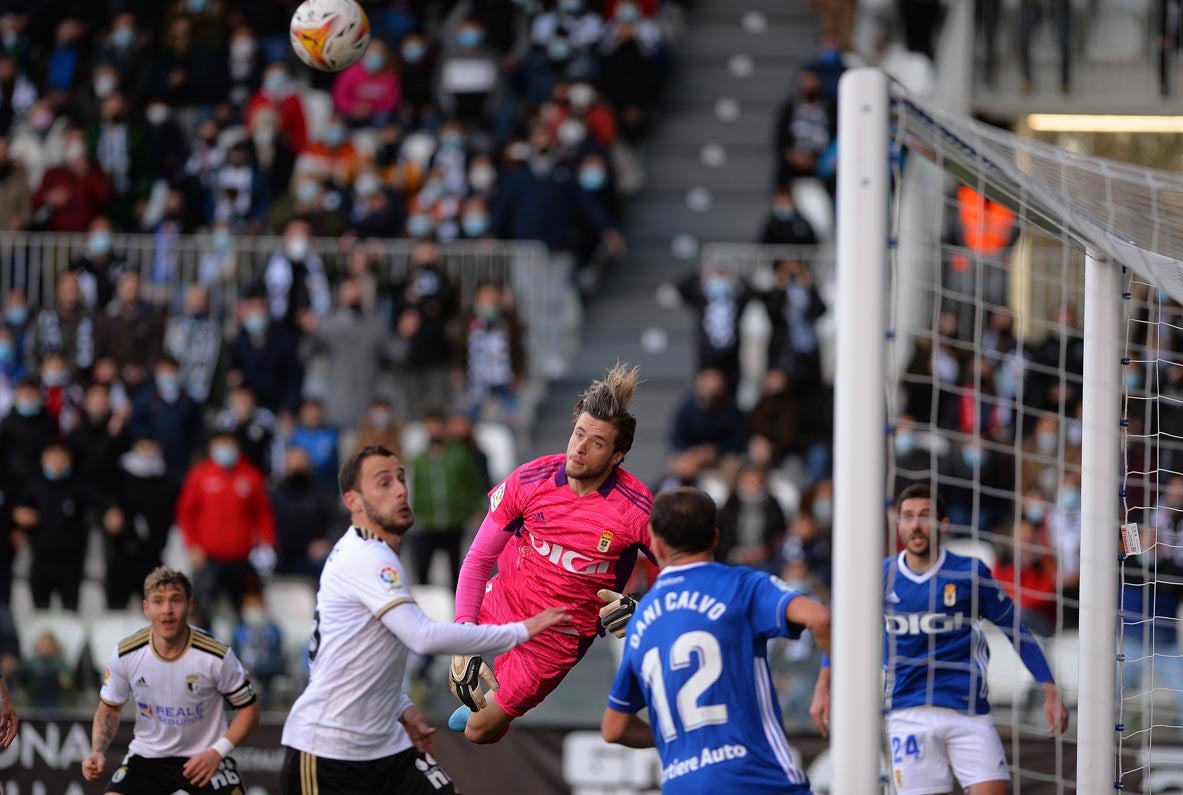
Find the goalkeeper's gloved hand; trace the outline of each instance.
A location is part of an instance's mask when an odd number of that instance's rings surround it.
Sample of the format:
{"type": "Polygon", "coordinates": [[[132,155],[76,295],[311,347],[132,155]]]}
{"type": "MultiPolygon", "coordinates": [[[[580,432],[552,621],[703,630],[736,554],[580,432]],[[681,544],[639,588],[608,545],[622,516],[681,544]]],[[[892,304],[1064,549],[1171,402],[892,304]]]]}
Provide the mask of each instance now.
{"type": "Polygon", "coordinates": [[[600,609],[599,614],[601,622],[606,632],[611,632],[621,639],[625,636],[628,622],[634,613],[641,596],[640,594],[630,594],[626,595],[607,589],[600,589],[597,595],[607,603],[600,609]]]}
{"type": "Polygon", "coordinates": [[[494,691],[499,690],[499,684],[488,664],[478,655],[455,655],[451,658],[449,686],[453,695],[473,712],[477,712],[486,707],[487,703],[481,687],[482,681],[489,690],[494,691]]]}

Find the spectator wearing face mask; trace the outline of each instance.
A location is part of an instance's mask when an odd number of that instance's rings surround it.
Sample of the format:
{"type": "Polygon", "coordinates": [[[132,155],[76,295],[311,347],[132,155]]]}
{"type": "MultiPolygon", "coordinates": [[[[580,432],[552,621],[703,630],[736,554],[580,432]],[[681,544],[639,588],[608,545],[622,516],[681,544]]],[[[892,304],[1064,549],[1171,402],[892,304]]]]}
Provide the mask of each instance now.
{"type": "Polygon", "coordinates": [[[50,607],[52,593],[58,593],[64,610],[77,611],[88,530],[84,515],[89,508],[103,514],[103,526],[115,526],[123,522],[122,514],[110,498],[94,489],[74,472],[69,448],[62,442],[53,442],[31,460],[40,462],[39,471],[24,480],[24,489],[14,508],[13,517],[18,528],[27,537],[32,556],[32,567],[29,579],[34,606],[41,609],[50,607]]]}
{"type": "Polygon", "coordinates": [[[270,411],[257,405],[255,394],[249,387],[240,385],[230,390],[225,407],[216,415],[215,426],[219,432],[227,432],[234,436],[243,455],[266,476],[273,472],[272,456],[277,418],[270,411]]]}
{"type": "MultiPolygon", "coordinates": [[[[128,225],[133,219],[133,202],[146,200],[162,162],[159,158],[163,153],[151,151],[147,141],[147,129],[139,119],[130,115],[124,95],[116,89],[110,91],[99,101],[98,112],[87,128],[87,147],[94,152],[96,165],[110,179],[113,195],[111,201],[104,211],[123,225],[128,225]]],[[[180,163],[173,162],[174,169],[180,163]]]]}
{"type": "Polygon", "coordinates": [[[229,78],[227,97],[234,107],[240,110],[244,108],[249,100],[259,89],[263,74],[263,60],[259,51],[259,46],[253,30],[248,25],[240,25],[231,32],[228,53],[227,71],[229,78]]]}
{"type": "Polygon", "coordinates": [[[105,589],[108,609],[121,610],[127,607],[129,600],[140,596],[144,579],[150,571],[159,565],[173,525],[178,491],[178,485],[168,477],[167,469],[160,443],[152,437],[140,437],[118,460],[114,473],[118,483],[115,492],[124,520],[122,524],[104,528],[106,565],[105,589]]]}
{"type": "Polygon", "coordinates": [[[791,190],[787,187],[780,187],[775,192],[771,211],[763,227],[759,242],[766,245],[814,245],[818,242],[815,232],[809,223],[797,210],[793,201],[791,190]]]}
{"type": "Polygon", "coordinates": [[[270,318],[294,329],[299,328],[299,315],[309,311],[318,316],[326,315],[331,307],[331,298],[323,261],[311,247],[311,228],[307,222],[297,219],[286,224],[282,249],[274,253],[255,281],[255,287],[265,292],[270,318]]]}
{"type": "Polygon", "coordinates": [[[119,363],[122,379],[133,395],[145,381],[150,370],[161,355],[163,343],[164,325],[163,316],[151,305],[141,297],[139,273],[129,270],[120,276],[115,297],[96,321],[95,336],[95,354],[97,358],[112,357],[119,363]]]}
{"type": "Polygon", "coordinates": [[[412,32],[406,35],[399,44],[399,74],[402,93],[398,113],[400,120],[412,129],[418,126],[426,116],[431,113],[435,103],[434,82],[438,57],[438,48],[420,33],[412,32]]]}
{"type": "Polygon", "coordinates": [[[493,420],[512,425],[517,421],[518,394],[526,374],[526,360],[522,326],[512,308],[505,299],[504,288],[498,284],[486,282],[477,286],[471,315],[466,320],[457,343],[455,383],[464,387],[466,408],[474,419],[491,411],[493,420]]]}
{"type": "Polygon", "coordinates": [[[356,437],[348,447],[353,450],[372,444],[380,444],[393,452],[401,458],[401,439],[403,424],[395,409],[392,401],[384,397],[378,397],[371,402],[363,419],[357,429],[356,437]]]}
{"type": "Polygon", "coordinates": [[[340,436],[338,428],[326,423],[324,405],[320,400],[310,399],[303,401],[298,412],[296,425],[287,441],[289,446],[302,448],[308,455],[312,465],[313,475],[327,492],[335,487],[339,467],[338,453],[340,436]]]}
{"type": "Polygon", "coordinates": [[[496,52],[485,43],[485,30],[479,19],[469,16],[457,26],[453,35],[445,38],[440,59],[438,90],[436,99],[443,116],[457,119],[466,125],[482,126],[488,123],[493,108],[497,107],[503,87],[503,80],[496,52]]]}
{"type": "Polygon", "coordinates": [[[343,428],[350,426],[364,413],[376,394],[379,380],[395,356],[387,322],[375,312],[365,310],[361,282],[352,278],[342,282],[339,288],[337,305],[328,315],[316,321],[308,336],[308,356],[325,356],[328,369],[326,374],[327,388],[324,405],[328,425],[343,428]]]}
{"type": "Polygon", "coordinates": [[[768,361],[770,365],[784,371],[797,394],[811,393],[823,385],[820,347],[816,325],[826,310],[812,272],[806,263],[798,257],[788,257],[775,264],[775,286],[761,296],[773,329],[768,344],[768,361]]]}
{"type": "Polygon", "coordinates": [[[384,185],[381,177],[371,168],[364,168],[359,174],[352,187],[353,192],[349,220],[349,231],[360,239],[397,237],[405,227],[407,218],[405,206],[401,200],[396,201],[384,185]]]}
{"type": "Polygon", "coordinates": [[[1013,456],[984,440],[969,438],[954,444],[951,453],[941,462],[943,467],[938,475],[945,481],[942,490],[949,505],[948,514],[956,532],[965,532],[973,528],[988,531],[1013,512],[1013,498],[1005,495],[1013,495],[1017,486],[1013,456]]]}
{"type": "Polygon", "coordinates": [[[286,672],[286,665],[282,631],[270,615],[262,595],[256,589],[246,593],[239,610],[241,621],[234,630],[231,643],[233,650],[245,669],[250,671],[252,680],[259,682],[261,702],[265,709],[271,705],[271,681],[286,672]]]}
{"type": "Polygon", "coordinates": [[[699,271],[691,273],[677,285],[677,291],[683,303],[696,312],[698,329],[697,344],[699,369],[715,368],[724,374],[730,395],[734,393],[739,381],[740,367],[739,362],[740,322],[744,309],[754,295],[746,280],[739,276],[729,262],[709,262],[699,271]]]}
{"type": "Polygon", "coordinates": [[[45,410],[38,379],[28,378],[15,385],[12,409],[0,422],[0,482],[6,481],[11,487],[18,488],[35,476],[41,451],[58,437],[58,428],[52,416],[45,410]]]}
{"type": "Polygon", "coordinates": [[[600,48],[601,58],[600,87],[619,115],[620,129],[623,136],[630,141],[637,140],[646,127],[653,108],[657,105],[662,81],[662,68],[660,62],[664,48],[661,29],[653,19],[643,16],[640,6],[630,1],[617,3],[601,35],[600,48]]]}
{"type": "Polygon", "coordinates": [[[42,401],[45,410],[53,419],[60,433],[65,434],[70,432],[79,422],[84,394],[80,386],[71,382],[69,371],[64,357],[59,353],[54,353],[43,360],[40,370],[42,401]]]}
{"type": "MultiPolygon", "coordinates": [[[[114,71],[116,81],[114,85],[122,89],[130,105],[138,108],[146,98],[153,79],[151,58],[145,45],[145,40],[137,28],[138,20],[133,12],[125,11],[114,16],[109,32],[99,47],[98,56],[99,62],[110,66],[114,71]]],[[[99,94],[96,74],[95,94],[99,94]]]]}
{"type": "Polygon", "coordinates": [[[450,374],[452,362],[452,341],[449,333],[451,324],[459,309],[455,287],[443,269],[442,256],[439,246],[422,242],[412,251],[412,271],[406,281],[394,287],[393,325],[396,333],[405,342],[407,350],[402,381],[405,416],[412,420],[418,420],[427,408],[448,404],[450,393],[450,374]]]}
{"type": "Polygon", "coordinates": [[[785,516],[778,502],[768,491],[767,474],[762,467],[749,464],[740,469],[735,487],[718,514],[719,543],[715,550],[716,558],[721,562],[767,569],[774,563],[773,552],[779,547],[786,528],[785,516]]]}
{"type": "Polygon", "coordinates": [[[41,185],[45,172],[51,167],[59,164],[65,150],[67,133],[74,127],[65,115],[57,115],[52,104],[47,100],[37,100],[24,118],[16,119],[11,130],[10,157],[24,166],[30,191],[34,191],[41,185]]]}
{"type": "Polygon", "coordinates": [[[265,71],[260,89],[248,102],[245,119],[250,128],[255,115],[265,108],[271,109],[276,113],[278,121],[276,131],[296,155],[303,152],[308,142],[306,118],[302,103],[287,66],[281,63],[272,63],[265,71]]]}
{"type": "Polygon", "coordinates": [[[71,263],[70,270],[76,273],[86,307],[97,312],[103,312],[114,297],[116,285],[121,277],[129,269],[126,260],[113,246],[113,224],[107,216],[101,215],[92,220],[88,228],[84,252],[71,263]]]}
{"type": "Polygon", "coordinates": [[[940,455],[935,455],[928,447],[920,445],[919,432],[915,419],[908,415],[900,415],[896,420],[892,443],[895,465],[895,487],[892,491],[893,494],[901,493],[904,488],[915,483],[930,484],[938,471],[947,471],[948,466],[940,455]]]}
{"type": "Polygon", "coordinates": [[[345,119],[340,113],[335,113],[327,122],[319,139],[312,142],[297,160],[296,171],[301,174],[311,174],[324,181],[332,181],[336,186],[347,187],[353,183],[362,164],[362,159],[350,139],[350,132],[345,119]]]}
{"type": "Polygon", "coordinates": [[[8,372],[10,376],[22,377],[23,373],[25,353],[25,345],[28,333],[32,326],[28,298],[23,288],[13,287],[8,291],[0,320],[0,329],[6,330],[11,336],[11,341],[14,348],[13,357],[10,361],[8,372]],[[15,372],[10,368],[14,364],[20,367],[22,372],[15,372]]]}
{"type": "Polygon", "coordinates": [[[373,39],[362,60],[339,73],[334,83],[332,94],[335,110],[357,127],[380,125],[392,119],[399,105],[401,94],[399,76],[385,44],[381,39],[373,39]]]}
{"type": "MultiPolygon", "coordinates": [[[[187,14],[179,8],[178,13],[167,25],[167,33],[162,51],[155,62],[156,79],[152,88],[153,92],[166,100],[170,107],[185,108],[201,105],[211,105],[223,100],[226,85],[225,36],[225,24],[207,17],[187,14]]],[[[196,0],[203,3],[210,0],[196,0]]]]}
{"type": "Polygon", "coordinates": [[[233,607],[240,604],[253,570],[249,558],[255,547],[274,548],[276,537],[273,511],[261,473],[243,457],[233,436],[220,430],[211,436],[208,447],[209,458],[192,467],[184,481],[176,508],[176,522],[182,533],[194,571],[194,601],[208,611],[212,609],[220,595],[227,594],[233,607]]]}
{"type": "Polygon", "coordinates": [[[38,99],[36,87],[20,67],[18,60],[6,55],[0,55],[0,131],[7,134],[15,120],[24,116],[38,99]]]}
{"type": "Polygon", "coordinates": [[[256,150],[251,141],[243,141],[231,147],[226,154],[225,160],[212,173],[208,191],[209,215],[217,222],[223,222],[233,228],[259,231],[270,205],[271,187],[268,176],[259,166],[255,156],[256,150]]]}
{"type": "Polygon", "coordinates": [[[84,232],[91,221],[102,213],[113,196],[111,183],[100,169],[92,163],[83,130],[75,129],[66,135],[65,162],[46,171],[33,198],[34,223],[41,228],[56,232],[84,232]]]}
{"type": "MultiPolygon", "coordinates": [[[[834,110],[825,97],[819,77],[813,72],[803,71],[798,78],[794,94],[782,104],[775,128],[775,146],[778,165],[777,184],[786,185],[795,178],[819,176],[819,164],[834,141],[836,127],[834,110]]],[[[833,178],[831,174],[826,181],[827,187],[833,189],[833,178]]]]}
{"type": "Polygon", "coordinates": [[[270,319],[267,309],[267,301],[261,294],[250,294],[241,302],[239,311],[240,329],[231,348],[230,370],[227,380],[231,387],[246,386],[256,396],[259,406],[277,415],[292,415],[298,407],[303,377],[298,348],[299,341],[296,331],[288,324],[270,319]]]}
{"type": "Polygon", "coordinates": [[[154,381],[141,392],[135,400],[131,422],[131,432],[137,436],[151,436],[160,441],[167,466],[167,473],[171,481],[179,484],[200,450],[205,432],[201,409],[193,399],[184,392],[179,363],[170,357],[162,356],[155,365],[154,381]]]}
{"type": "Polygon", "coordinates": [[[69,364],[73,380],[90,369],[95,360],[95,331],[93,314],[85,307],[77,273],[67,272],[58,275],[55,287],[55,302],[52,306],[41,309],[35,317],[26,341],[26,363],[29,368],[38,367],[41,361],[52,352],[62,352],[69,364]]]}
{"type": "Polygon", "coordinates": [[[193,284],[185,289],[182,312],[170,318],[165,328],[163,343],[164,352],[176,359],[181,367],[181,377],[185,392],[199,404],[203,406],[220,397],[212,394],[216,383],[222,352],[222,330],[220,321],[210,315],[209,292],[202,284],[193,284]]]}
{"type": "Polygon", "coordinates": [[[460,225],[462,234],[465,239],[474,240],[489,237],[491,228],[491,217],[488,203],[482,196],[474,195],[465,200],[461,208],[460,225]]]}
{"type": "Polygon", "coordinates": [[[65,438],[71,450],[78,474],[89,483],[106,493],[116,493],[119,480],[118,460],[130,447],[130,437],[126,425],[127,416],[112,411],[109,386],[99,383],[92,383],[85,391],[80,420],[65,438]]]}
{"type": "Polygon", "coordinates": [[[673,451],[699,450],[706,465],[713,465],[742,454],[747,445],[747,421],[728,392],[726,379],[722,371],[716,368],[707,367],[698,371],[692,392],[685,398],[675,413],[671,430],[670,443],[673,451]]]}
{"type": "Polygon", "coordinates": [[[293,189],[280,195],[272,205],[268,217],[268,229],[271,234],[282,234],[296,218],[305,224],[309,237],[339,237],[346,229],[346,219],[338,209],[341,203],[341,193],[311,173],[307,173],[295,178],[293,189]]]}
{"type": "Polygon", "coordinates": [[[0,325],[0,416],[6,416],[11,410],[15,385],[24,378],[27,372],[18,355],[19,348],[15,344],[11,330],[0,325]]]}
{"type": "Polygon", "coordinates": [[[285,453],[283,478],[271,492],[271,500],[275,515],[277,531],[277,573],[295,575],[317,579],[332,546],[328,532],[335,519],[331,495],[314,475],[311,459],[303,448],[292,446],[285,453]]]}
{"type": "MultiPolygon", "coordinates": [[[[156,179],[163,179],[171,185],[176,185],[182,175],[187,153],[186,134],[174,116],[173,111],[164,100],[158,97],[149,97],[145,109],[144,152],[139,153],[142,158],[146,157],[148,161],[143,170],[147,184],[141,192],[146,199],[156,179]]],[[[190,219],[182,215],[187,223],[190,219]]]]}
{"type": "Polygon", "coordinates": [[[53,45],[48,54],[45,65],[44,87],[50,91],[62,91],[69,92],[76,88],[85,74],[85,25],[80,19],[69,17],[57,23],[53,45]]]}

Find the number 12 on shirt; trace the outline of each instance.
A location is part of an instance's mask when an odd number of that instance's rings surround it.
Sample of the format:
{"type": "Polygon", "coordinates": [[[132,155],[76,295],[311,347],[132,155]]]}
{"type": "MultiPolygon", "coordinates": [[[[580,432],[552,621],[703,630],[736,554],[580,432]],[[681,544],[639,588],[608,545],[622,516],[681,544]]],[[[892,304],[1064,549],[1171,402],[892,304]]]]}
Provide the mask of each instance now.
{"type": "MultiPolygon", "coordinates": [[[[677,691],[675,703],[683,730],[688,732],[705,726],[726,723],[729,717],[725,704],[699,705],[699,698],[722,676],[722,655],[718,640],[710,633],[703,631],[691,631],[680,635],[669,649],[669,670],[674,671],[684,669],[692,665],[696,656],[698,668],[677,691]]],[[[663,739],[668,743],[678,737],[666,688],[661,656],[659,648],[652,648],[642,657],[641,674],[653,694],[652,705],[663,739]]]]}

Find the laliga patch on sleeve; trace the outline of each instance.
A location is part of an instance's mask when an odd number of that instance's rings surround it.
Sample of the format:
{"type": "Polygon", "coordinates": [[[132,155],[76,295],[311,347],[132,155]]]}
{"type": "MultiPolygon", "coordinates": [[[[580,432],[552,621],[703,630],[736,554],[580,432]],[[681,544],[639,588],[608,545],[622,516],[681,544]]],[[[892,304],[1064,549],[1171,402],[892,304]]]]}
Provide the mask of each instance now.
{"type": "Polygon", "coordinates": [[[1121,525],[1121,533],[1124,552],[1128,555],[1136,555],[1141,554],[1143,550],[1141,545],[1138,527],[1137,523],[1130,523],[1121,525]]]}
{"type": "Polygon", "coordinates": [[[397,569],[390,565],[382,565],[378,570],[378,578],[384,589],[392,592],[398,588],[401,584],[401,578],[397,569]]]}
{"type": "Polygon", "coordinates": [[[770,579],[776,587],[783,591],[797,593],[797,590],[779,577],[775,575],[770,575],[770,579]]]}
{"type": "Polygon", "coordinates": [[[503,481],[492,494],[490,497],[490,512],[496,511],[500,504],[504,496],[506,487],[506,483],[503,481]]]}

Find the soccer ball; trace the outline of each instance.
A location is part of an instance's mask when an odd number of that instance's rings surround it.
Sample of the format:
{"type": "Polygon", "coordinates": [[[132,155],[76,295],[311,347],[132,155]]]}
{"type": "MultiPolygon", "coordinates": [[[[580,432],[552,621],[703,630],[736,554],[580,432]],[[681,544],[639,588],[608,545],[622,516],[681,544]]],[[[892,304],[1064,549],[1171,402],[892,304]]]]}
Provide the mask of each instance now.
{"type": "Polygon", "coordinates": [[[349,67],[362,58],[370,41],[370,28],[368,19],[362,7],[354,0],[304,0],[295,11],[290,24],[290,42],[297,56],[304,64],[319,71],[336,72],[349,67]]]}

